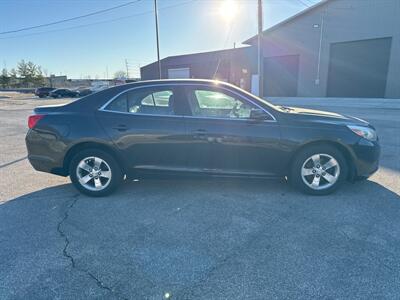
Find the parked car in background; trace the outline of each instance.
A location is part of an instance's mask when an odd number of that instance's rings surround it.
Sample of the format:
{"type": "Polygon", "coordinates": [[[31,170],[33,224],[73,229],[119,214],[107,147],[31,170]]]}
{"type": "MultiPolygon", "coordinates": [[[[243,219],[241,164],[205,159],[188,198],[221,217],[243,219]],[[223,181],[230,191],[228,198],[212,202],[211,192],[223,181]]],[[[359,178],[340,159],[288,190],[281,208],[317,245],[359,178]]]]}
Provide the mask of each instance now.
{"type": "Polygon", "coordinates": [[[55,98],[73,97],[78,97],[79,95],[79,93],[75,91],[70,90],[70,89],[61,88],[50,92],[49,96],[55,98]]]}
{"type": "Polygon", "coordinates": [[[48,97],[50,92],[54,90],[55,90],[55,88],[47,87],[40,87],[35,90],[34,94],[40,98],[48,97]]]}
{"type": "Polygon", "coordinates": [[[29,162],[37,170],[70,177],[77,189],[91,196],[109,195],[125,178],[139,178],[158,174],[242,177],[285,177],[298,189],[310,194],[319,195],[333,193],[344,181],[367,177],[378,169],[380,150],[378,138],[374,127],[361,119],[329,112],[308,109],[276,106],[230,84],[207,80],[172,80],[146,81],[113,87],[62,106],[37,107],[28,122],[29,128],[26,138],[29,162]]]}
{"type": "Polygon", "coordinates": [[[107,85],[96,85],[98,86],[93,86],[90,88],[93,93],[96,92],[98,92],[109,88],[109,86],[107,85]]]}
{"type": "Polygon", "coordinates": [[[91,94],[94,92],[89,88],[83,88],[85,89],[80,89],[77,91],[80,97],[86,96],[91,94]]]}

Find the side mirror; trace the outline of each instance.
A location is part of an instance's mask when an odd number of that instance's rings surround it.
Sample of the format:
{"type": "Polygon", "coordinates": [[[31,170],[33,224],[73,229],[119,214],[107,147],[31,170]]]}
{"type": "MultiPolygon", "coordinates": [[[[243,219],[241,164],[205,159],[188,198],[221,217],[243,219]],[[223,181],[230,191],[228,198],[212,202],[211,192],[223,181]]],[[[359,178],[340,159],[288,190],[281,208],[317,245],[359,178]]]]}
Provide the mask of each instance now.
{"type": "Polygon", "coordinates": [[[252,120],[256,120],[260,121],[268,119],[268,118],[267,114],[261,109],[257,108],[256,109],[252,109],[250,113],[250,119],[252,120]]]}

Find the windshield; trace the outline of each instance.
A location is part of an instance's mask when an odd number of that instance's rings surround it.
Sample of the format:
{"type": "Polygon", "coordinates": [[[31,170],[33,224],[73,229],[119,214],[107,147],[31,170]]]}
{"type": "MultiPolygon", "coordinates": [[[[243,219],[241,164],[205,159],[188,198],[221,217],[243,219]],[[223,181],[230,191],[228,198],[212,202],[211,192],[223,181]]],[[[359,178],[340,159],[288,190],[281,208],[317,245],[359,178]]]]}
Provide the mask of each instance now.
{"type": "Polygon", "coordinates": [[[240,92],[244,94],[248,97],[257,102],[260,102],[265,105],[275,110],[277,110],[281,111],[281,109],[277,106],[247,91],[243,89],[239,88],[236,86],[230,84],[226,84],[233,88],[240,91],[240,92]]]}

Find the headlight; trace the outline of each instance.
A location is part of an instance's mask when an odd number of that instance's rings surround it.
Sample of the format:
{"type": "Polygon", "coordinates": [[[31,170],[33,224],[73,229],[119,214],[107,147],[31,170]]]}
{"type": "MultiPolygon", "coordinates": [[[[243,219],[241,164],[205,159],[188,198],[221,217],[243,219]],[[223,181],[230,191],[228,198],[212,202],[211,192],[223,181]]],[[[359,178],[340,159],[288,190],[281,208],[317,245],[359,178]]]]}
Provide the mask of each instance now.
{"type": "Polygon", "coordinates": [[[359,136],[364,138],[370,141],[376,141],[377,139],[377,135],[375,130],[371,128],[362,126],[351,125],[347,125],[347,127],[359,136]]]}

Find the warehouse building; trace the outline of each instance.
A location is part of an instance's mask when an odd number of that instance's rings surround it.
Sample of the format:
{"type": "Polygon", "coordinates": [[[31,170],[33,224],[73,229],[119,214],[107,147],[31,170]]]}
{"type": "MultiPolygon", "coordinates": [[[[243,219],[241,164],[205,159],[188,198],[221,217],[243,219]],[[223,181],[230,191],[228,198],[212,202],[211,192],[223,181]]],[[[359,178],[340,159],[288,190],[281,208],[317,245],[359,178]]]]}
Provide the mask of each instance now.
{"type": "MultiPolygon", "coordinates": [[[[192,54],[167,57],[161,60],[162,72],[162,78],[174,79],[179,78],[217,79],[232,83],[242,88],[250,90],[251,86],[251,74],[257,67],[254,63],[254,58],[256,54],[254,47],[244,47],[240,48],[232,49],[192,54]]],[[[155,62],[141,68],[141,80],[147,80],[158,78],[158,64],[155,62]]]]}
{"type": "MultiPolygon", "coordinates": [[[[264,96],[301,96],[324,97],[375,97],[400,98],[400,0],[324,0],[264,31],[263,40],[264,96]]],[[[241,86],[251,91],[257,91],[257,37],[255,36],[243,42],[249,47],[204,53],[170,57],[162,61],[163,78],[189,77],[204,78],[214,78],[214,71],[219,63],[224,72],[218,78],[241,86]]],[[[157,78],[157,64],[153,64],[141,68],[142,79],[150,79],[157,78]]]]}

